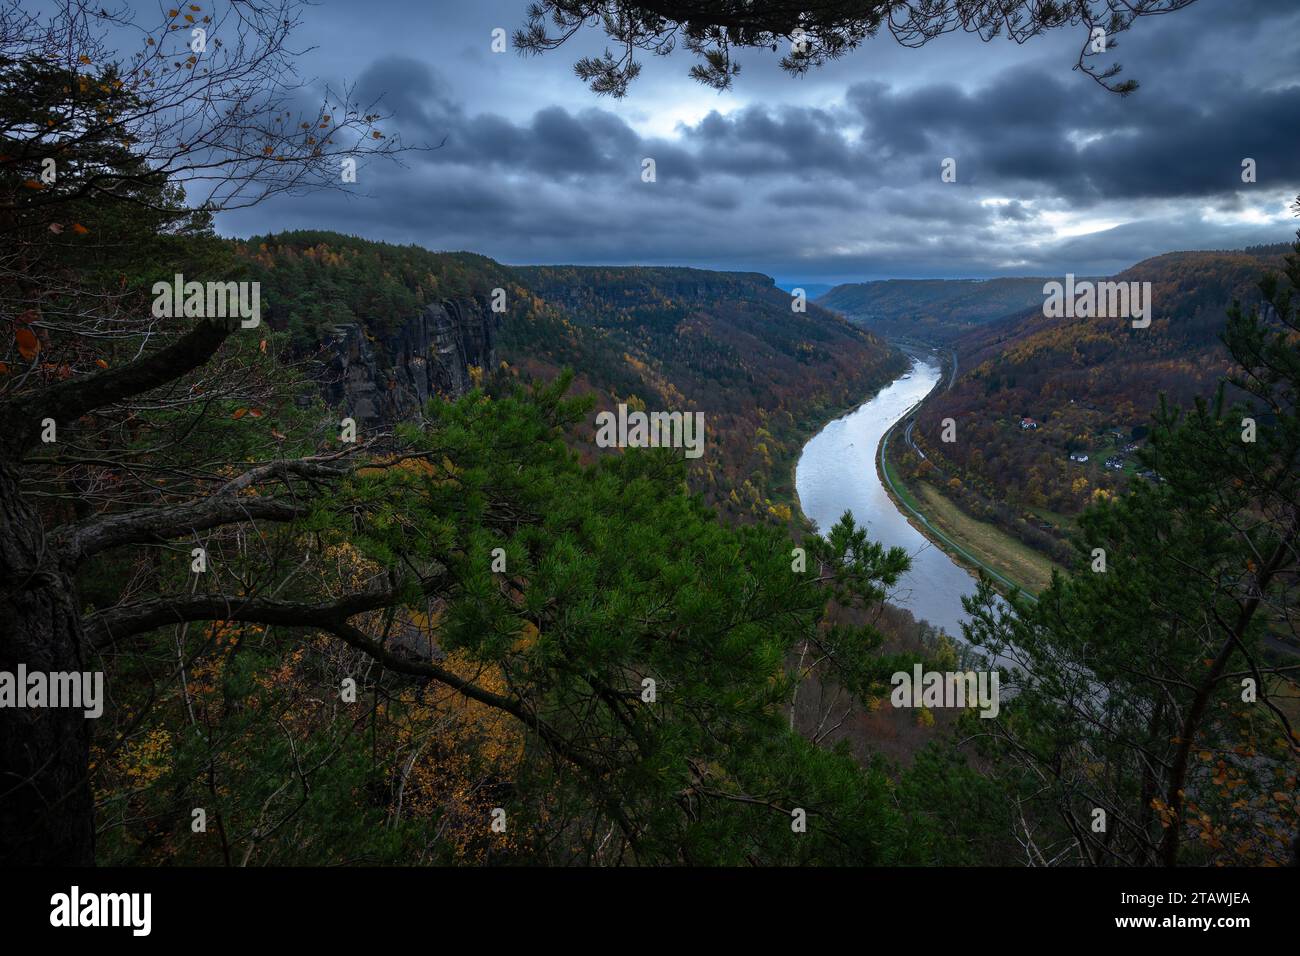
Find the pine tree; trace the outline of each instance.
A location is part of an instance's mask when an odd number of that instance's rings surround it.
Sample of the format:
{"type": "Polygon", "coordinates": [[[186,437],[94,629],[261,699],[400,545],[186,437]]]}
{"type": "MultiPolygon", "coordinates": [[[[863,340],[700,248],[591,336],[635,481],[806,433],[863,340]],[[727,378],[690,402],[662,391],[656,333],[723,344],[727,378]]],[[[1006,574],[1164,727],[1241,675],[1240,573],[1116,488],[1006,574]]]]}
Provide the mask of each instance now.
{"type": "Polygon", "coordinates": [[[1014,661],[1013,696],[991,729],[1010,787],[1035,809],[1041,830],[1022,823],[1020,838],[1033,848],[1030,858],[1099,864],[1173,864],[1200,861],[1251,863],[1285,861],[1298,828],[1293,804],[1300,740],[1283,704],[1297,693],[1297,658],[1279,639],[1294,638],[1300,491],[1300,324],[1293,290],[1300,287],[1300,242],[1282,275],[1263,280],[1261,305],[1231,308],[1223,339],[1236,364],[1215,395],[1181,411],[1161,403],[1142,462],[1159,475],[1122,498],[1092,506],[1081,519],[1080,570],[1057,578],[1035,605],[1013,597],[1010,608],[1000,608],[987,582],[967,607],[976,615],[967,632],[974,643],[1014,661]]]}

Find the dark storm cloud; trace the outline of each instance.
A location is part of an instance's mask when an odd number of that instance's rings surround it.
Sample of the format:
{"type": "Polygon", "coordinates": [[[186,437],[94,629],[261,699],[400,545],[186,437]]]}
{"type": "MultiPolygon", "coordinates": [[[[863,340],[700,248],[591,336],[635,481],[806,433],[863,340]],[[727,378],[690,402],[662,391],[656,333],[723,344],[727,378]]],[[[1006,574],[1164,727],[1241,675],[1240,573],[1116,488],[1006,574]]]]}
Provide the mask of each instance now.
{"type": "Polygon", "coordinates": [[[863,198],[846,186],[811,183],[801,184],[773,189],[764,196],[767,202],[780,207],[795,207],[814,208],[821,207],[845,209],[858,208],[864,204],[863,198]]]}
{"type": "Polygon", "coordinates": [[[490,166],[518,174],[533,174],[550,179],[602,176],[626,179],[633,173],[639,176],[643,158],[654,157],[667,178],[694,181],[700,176],[694,156],[672,144],[641,138],[621,117],[591,106],[574,113],[559,105],[538,109],[528,121],[516,123],[492,112],[470,115],[450,97],[446,80],[428,65],[406,57],[386,57],[368,66],[357,85],[363,103],[380,100],[409,143],[412,131],[421,135],[421,145],[433,145],[437,148],[417,154],[419,161],[490,166]]]}
{"type": "Polygon", "coordinates": [[[859,159],[842,135],[842,120],[831,112],[815,109],[748,107],[727,118],[713,111],[694,127],[683,129],[684,141],[697,152],[701,165],[716,171],[743,175],[831,170],[851,179],[859,159]]]}
{"type": "Polygon", "coordinates": [[[906,275],[975,275],[1113,271],[1149,254],[1176,248],[1223,247],[1288,238],[1279,209],[1300,190],[1300,11],[1285,4],[1203,0],[1185,12],[1146,21],[1125,39],[1123,58],[1144,83],[1137,95],[1120,99],[1070,69],[1078,38],[1048,38],[1026,48],[949,36],[918,52],[873,43],[870,57],[848,57],[798,83],[778,74],[772,58],[750,59],[736,89],[764,99],[738,103],[679,81],[689,62],[682,56],[650,61],[626,104],[596,98],[568,74],[575,48],[528,60],[488,53],[489,29],[517,25],[518,6],[494,2],[426,14],[441,25],[436,53],[387,35],[382,53],[356,41],[358,95],[364,103],[380,96],[404,142],[442,147],[408,154],[404,166],[366,166],[357,201],[329,195],[290,199],[220,220],[223,230],[242,234],[292,226],[322,227],[437,248],[469,248],[509,262],[646,262],[757,270],[805,280],[906,275]],[[957,161],[957,183],[940,182],[940,163],[948,156],[957,161]],[[1241,183],[1241,160],[1258,161],[1258,184],[1241,183]],[[641,180],[645,158],[655,162],[656,182],[641,180]]]}
{"type": "Polygon", "coordinates": [[[1036,68],[1008,71],[983,88],[967,92],[950,85],[930,86],[899,92],[871,83],[850,88],[847,98],[869,126],[862,139],[877,157],[935,165],[940,157],[956,157],[962,179],[989,188],[1034,185],[1039,193],[1080,200],[1216,195],[1241,187],[1242,159],[1255,158],[1261,175],[1276,183],[1300,183],[1300,125],[1284,118],[1300,116],[1300,84],[1277,90],[1248,89],[1224,75],[1207,75],[1201,89],[1191,91],[1163,89],[1126,99],[1097,97],[1082,102],[1068,80],[1036,68]]]}

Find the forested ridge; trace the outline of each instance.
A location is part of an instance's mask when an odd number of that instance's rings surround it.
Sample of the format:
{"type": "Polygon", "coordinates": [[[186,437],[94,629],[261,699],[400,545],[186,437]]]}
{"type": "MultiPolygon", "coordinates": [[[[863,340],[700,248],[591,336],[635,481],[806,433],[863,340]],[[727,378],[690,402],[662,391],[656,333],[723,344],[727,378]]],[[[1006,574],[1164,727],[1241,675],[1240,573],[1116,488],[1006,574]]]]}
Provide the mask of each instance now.
{"type": "Polygon", "coordinates": [[[815,305],[795,312],[791,298],[761,274],[643,267],[509,267],[472,253],[442,253],[310,231],[251,238],[236,245],[237,254],[249,261],[266,294],[268,324],[287,333],[296,356],[315,353],[333,325],[356,322],[379,342],[428,304],[456,298],[473,300],[489,313],[494,290],[502,289],[497,368],[478,370],[497,379],[552,380],[565,368],[576,370],[575,392],[594,394],[599,411],[625,403],[634,408],[704,412],[710,453],[691,467],[690,484],[729,517],[792,522],[792,469],[803,441],[828,417],[864,399],[904,369],[904,359],[880,340],[815,305]]]}
{"type": "MultiPolygon", "coordinates": [[[[213,229],[215,213],[292,192],[340,188],[339,168],[399,152],[384,115],[342,96],[306,109],[292,78],[295,6],[236,4],[231,42],[190,57],[187,26],[212,20],[198,3],[125,31],[141,48],[124,60],[107,41],[128,22],[72,4],[41,20],[0,8],[0,522],[0,681],[11,696],[17,673],[103,679],[96,707],[0,702],[0,863],[24,865],[406,865],[681,866],[897,865],[1162,866],[1290,863],[1297,853],[1296,665],[1271,653],[1277,635],[1294,637],[1300,530],[1300,242],[1214,323],[1223,348],[1194,397],[1149,413],[1144,441],[1159,477],[1089,499],[1070,544],[1078,558],[1033,603],[980,586],[961,645],[906,629],[887,601],[911,560],[847,515],[821,535],[798,535],[775,507],[799,428],[888,379],[894,359],[878,340],[817,308],[801,314],[764,277],[670,269],[511,268],[470,253],[438,254],[319,232],[226,241],[213,229]],[[478,344],[497,343],[505,367],[459,367],[456,341],[441,355],[457,384],[398,421],[346,415],[319,378],[337,326],[357,326],[348,348],[379,353],[421,309],[437,311],[436,338],[472,312],[478,344]],[[717,416],[718,436],[693,472],[678,448],[593,449],[589,430],[598,404],[651,399],[717,416]],[[997,714],[927,695],[903,702],[895,680],[918,669],[962,679],[1003,675],[997,714]],[[200,290],[160,308],[178,274],[200,290]],[[890,752],[885,729],[920,728],[890,752]],[[261,322],[253,319],[252,281],[267,297],[261,322]]],[[[1200,303],[1196,260],[1169,267],[1209,327],[1216,292],[1200,303]]],[[[1117,362],[1137,346],[1094,330],[1117,362]]],[[[661,19],[625,23],[641,41],[661,19]]],[[[363,378],[368,395],[391,379],[363,378]]]]}
{"type": "Polygon", "coordinates": [[[841,313],[857,324],[878,334],[936,344],[949,344],[978,326],[1011,316],[1041,302],[1043,278],[1016,278],[980,279],[933,279],[929,280],[895,279],[838,285],[817,299],[818,304],[841,313]]]}
{"type": "Polygon", "coordinates": [[[1077,514],[1091,502],[1120,494],[1133,480],[1155,480],[1153,471],[1139,460],[1160,395],[1180,406],[1209,391],[1229,372],[1232,359],[1221,338],[1231,304],[1259,305],[1259,281],[1266,273],[1282,269],[1285,244],[1234,251],[1175,252],[1148,259],[1113,277],[1117,282],[1150,282],[1153,313],[1150,328],[1133,328],[1129,321],[1106,316],[1046,318],[1040,302],[1035,308],[967,332],[954,341],[962,370],[952,389],[938,393],[920,415],[912,436],[929,461],[905,452],[900,459],[908,474],[933,481],[974,516],[990,519],[1060,560],[1070,555],[1063,542],[1077,514]],[[941,422],[950,417],[957,423],[957,442],[940,441],[941,422]]]}

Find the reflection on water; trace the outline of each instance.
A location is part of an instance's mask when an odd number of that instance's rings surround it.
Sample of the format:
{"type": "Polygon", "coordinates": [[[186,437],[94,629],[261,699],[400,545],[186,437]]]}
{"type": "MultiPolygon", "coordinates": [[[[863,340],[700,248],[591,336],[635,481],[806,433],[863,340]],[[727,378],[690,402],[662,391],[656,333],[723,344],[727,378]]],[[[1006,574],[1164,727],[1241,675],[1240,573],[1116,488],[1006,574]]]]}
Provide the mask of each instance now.
{"type": "MultiPolygon", "coordinates": [[[[942,372],[936,360],[913,360],[912,369],[858,409],[829,424],[805,445],[796,469],[796,487],[803,512],[825,533],[847,509],[858,524],[865,524],[871,538],[890,546],[902,546],[912,557],[912,568],[900,581],[890,601],[960,638],[959,622],[965,618],[960,598],[975,591],[975,578],[913,528],[890,500],[878,478],[875,461],[881,436],[937,383],[942,372]]],[[[890,442],[902,440],[900,431],[890,442]]]]}

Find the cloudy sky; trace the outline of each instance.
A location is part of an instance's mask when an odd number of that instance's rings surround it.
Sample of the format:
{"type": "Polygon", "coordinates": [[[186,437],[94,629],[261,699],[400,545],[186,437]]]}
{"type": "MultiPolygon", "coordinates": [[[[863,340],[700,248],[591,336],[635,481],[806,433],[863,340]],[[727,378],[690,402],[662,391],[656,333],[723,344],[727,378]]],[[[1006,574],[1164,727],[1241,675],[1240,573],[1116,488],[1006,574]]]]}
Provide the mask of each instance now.
{"type": "Polygon", "coordinates": [[[1073,68],[1083,37],[1070,29],[1021,44],[949,34],[920,49],[904,49],[886,35],[801,80],[780,72],[775,54],[744,50],[735,89],[719,95],[688,78],[689,53],[649,59],[624,101],[597,96],[572,74],[574,59],[604,49],[604,36],[590,29],[568,46],[538,58],[491,52],[493,28],[511,32],[525,21],[526,0],[320,0],[300,36],[303,73],[323,86],[355,83],[362,102],[379,95],[394,118],[387,126],[409,144],[445,143],[441,149],[407,154],[404,166],[370,164],[359,172],[359,196],[290,196],[218,219],[223,233],[240,236],[291,228],[324,228],[441,250],[473,250],[508,263],[665,264],[765,272],[787,285],[883,278],[1112,273],[1150,255],[1178,249],[1231,248],[1290,239],[1298,224],[1288,207],[1300,191],[1300,5],[1292,0],[1200,0],[1184,11],[1139,21],[1113,53],[1142,87],[1129,98],[1116,97],[1073,68]],[[1257,162],[1257,183],[1242,184],[1240,165],[1247,156],[1257,162]],[[957,183],[941,182],[941,162],[949,156],[957,161],[957,183]],[[642,159],[655,159],[657,182],[641,182],[642,159]]]}

